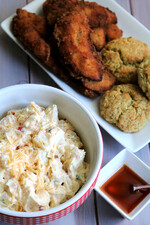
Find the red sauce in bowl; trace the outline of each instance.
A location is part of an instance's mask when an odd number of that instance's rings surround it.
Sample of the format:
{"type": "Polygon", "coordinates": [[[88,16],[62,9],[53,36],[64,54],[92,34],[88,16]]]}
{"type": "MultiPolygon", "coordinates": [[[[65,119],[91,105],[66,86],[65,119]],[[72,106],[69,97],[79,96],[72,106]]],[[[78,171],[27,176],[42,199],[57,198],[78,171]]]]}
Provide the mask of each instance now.
{"type": "Polygon", "coordinates": [[[132,186],[143,185],[148,184],[140,177],[126,165],[123,165],[118,171],[103,184],[100,188],[110,199],[126,213],[129,214],[145,197],[150,193],[150,189],[143,189],[138,191],[134,191],[133,193],[132,186]]]}

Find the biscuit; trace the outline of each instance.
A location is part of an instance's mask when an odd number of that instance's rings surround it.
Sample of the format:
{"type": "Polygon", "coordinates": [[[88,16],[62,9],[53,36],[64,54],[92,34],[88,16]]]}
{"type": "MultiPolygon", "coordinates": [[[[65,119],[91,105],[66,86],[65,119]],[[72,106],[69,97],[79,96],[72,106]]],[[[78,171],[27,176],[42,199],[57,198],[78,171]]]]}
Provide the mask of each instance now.
{"type": "Polygon", "coordinates": [[[138,78],[137,77],[137,69],[138,65],[142,62],[144,58],[150,55],[150,51],[147,45],[139,40],[137,40],[132,37],[124,38],[126,37],[122,38],[119,38],[111,41],[107,44],[105,46],[102,51],[102,57],[105,67],[116,77],[117,81],[117,83],[137,83],[138,78]]]}
{"type": "Polygon", "coordinates": [[[138,86],[133,84],[121,84],[115,86],[111,89],[105,92],[100,102],[100,115],[108,122],[116,126],[121,130],[128,133],[133,133],[138,131],[142,129],[147,123],[150,118],[150,103],[144,94],[138,86]]]}
{"type": "Polygon", "coordinates": [[[146,57],[148,58],[145,58],[141,64],[139,65],[138,72],[138,81],[139,85],[144,93],[145,93],[149,100],[150,98],[150,57],[146,57]]]}

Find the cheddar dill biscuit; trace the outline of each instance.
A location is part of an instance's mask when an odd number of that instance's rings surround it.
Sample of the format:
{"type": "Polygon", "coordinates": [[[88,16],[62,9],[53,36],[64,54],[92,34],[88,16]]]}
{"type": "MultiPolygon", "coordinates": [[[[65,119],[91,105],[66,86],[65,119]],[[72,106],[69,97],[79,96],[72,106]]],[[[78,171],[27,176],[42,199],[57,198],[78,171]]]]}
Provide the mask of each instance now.
{"type": "Polygon", "coordinates": [[[116,126],[121,130],[128,133],[130,132],[133,133],[138,131],[142,129],[147,123],[150,118],[150,103],[141,90],[138,86],[131,84],[120,84],[122,85],[118,85],[114,86],[111,90],[106,91],[102,98],[100,102],[100,115],[108,122],[116,126]]]}
{"type": "Polygon", "coordinates": [[[109,43],[105,45],[102,52],[102,56],[103,62],[107,70],[108,69],[116,78],[118,83],[137,83],[138,78],[137,77],[137,69],[139,65],[143,60],[146,57],[150,55],[150,51],[147,45],[139,40],[137,40],[132,37],[124,38],[126,37],[122,38],[121,38],[110,41],[109,43]]]}

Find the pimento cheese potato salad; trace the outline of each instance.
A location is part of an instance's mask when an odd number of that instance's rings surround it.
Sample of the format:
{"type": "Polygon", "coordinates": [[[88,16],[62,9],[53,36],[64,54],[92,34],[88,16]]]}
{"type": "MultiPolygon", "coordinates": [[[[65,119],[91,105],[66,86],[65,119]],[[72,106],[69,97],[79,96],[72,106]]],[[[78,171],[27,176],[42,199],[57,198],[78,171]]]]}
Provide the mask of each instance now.
{"type": "Polygon", "coordinates": [[[0,207],[12,210],[29,212],[45,210],[56,206],[66,201],[75,195],[75,194],[85,182],[89,168],[89,164],[84,161],[85,153],[82,142],[75,132],[73,126],[65,119],[58,119],[58,109],[56,105],[51,105],[46,108],[41,107],[32,101],[26,108],[20,109],[16,109],[9,111],[5,117],[0,122],[0,207]]]}

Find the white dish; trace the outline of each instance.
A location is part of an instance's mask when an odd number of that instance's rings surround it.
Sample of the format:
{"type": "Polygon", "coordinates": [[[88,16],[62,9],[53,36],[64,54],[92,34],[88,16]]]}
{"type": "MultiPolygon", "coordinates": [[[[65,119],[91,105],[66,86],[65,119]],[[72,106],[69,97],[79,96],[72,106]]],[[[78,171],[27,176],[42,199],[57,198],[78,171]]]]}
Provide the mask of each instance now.
{"type": "MultiPolygon", "coordinates": [[[[62,89],[71,94],[82,102],[90,111],[94,116],[99,124],[114,138],[121,144],[128,149],[133,152],[135,152],[139,150],[149,142],[150,140],[149,132],[150,128],[150,122],[139,132],[132,134],[128,134],[121,131],[117,128],[111,125],[101,118],[99,114],[99,105],[100,97],[94,99],[89,99],[81,95],[74,90],[50,72],[43,66],[40,63],[34,56],[27,51],[25,51],[23,47],[19,42],[14,36],[11,30],[11,23],[12,19],[15,14],[14,14],[8,18],[4,21],[3,21],[1,25],[3,29],[15,43],[19,45],[26,53],[44,69],[47,73],[62,89]]],[[[98,3],[110,9],[115,12],[118,18],[118,24],[120,28],[124,31],[124,36],[131,36],[142,41],[146,43],[150,46],[150,33],[148,29],[147,29],[141,24],[133,17],[115,2],[111,0],[100,0],[102,1],[94,0],[98,3]]],[[[42,3],[46,0],[36,0],[29,4],[24,7],[27,11],[33,12],[37,14],[42,14],[42,3]]]]}
{"type": "Polygon", "coordinates": [[[134,154],[125,149],[122,151],[116,156],[107,164],[101,169],[96,185],[94,189],[107,201],[117,210],[125,217],[130,220],[131,220],[137,216],[150,202],[150,194],[147,195],[141,203],[136,206],[136,208],[132,210],[129,214],[126,213],[111,200],[99,187],[100,187],[115,173],[125,164],[126,165],[130,168],[144,180],[148,183],[150,183],[150,175],[149,177],[150,172],[150,168],[145,164],[134,154]]]}

